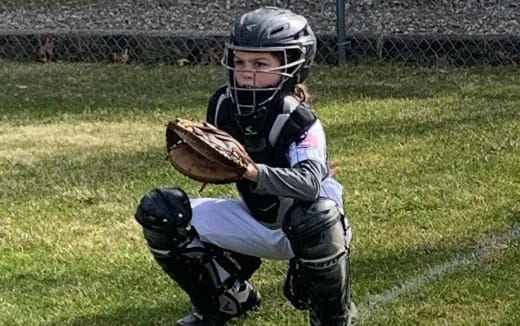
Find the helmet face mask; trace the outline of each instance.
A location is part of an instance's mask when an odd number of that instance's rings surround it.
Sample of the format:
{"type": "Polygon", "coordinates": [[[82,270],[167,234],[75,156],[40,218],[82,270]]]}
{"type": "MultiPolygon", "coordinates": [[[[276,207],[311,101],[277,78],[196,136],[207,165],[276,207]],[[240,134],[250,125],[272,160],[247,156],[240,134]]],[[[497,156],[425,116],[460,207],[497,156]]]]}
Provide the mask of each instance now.
{"type": "Polygon", "coordinates": [[[225,44],[225,50],[222,63],[227,72],[227,83],[231,97],[237,108],[237,114],[249,114],[262,107],[268,106],[270,102],[282,96],[292,92],[297,84],[303,82],[307,76],[316,51],[316,39],[305,18],[288,10],[271,7],[266,7],[244,14],[237,23],[231,36],[231,40],[225,44]],[[236,75],[245,71],[235,68],[235,55],[240,52],[255,53],[270,53],[278,57],[280,62],[279,66],[249,71],[253,76],[253,85],[239,85],[236,75]],[[276,84],[270,85],[264,85],[257,80],[269,75],[278,76],[270,79],[277,80],[276,84]]]}
{"type": "Polygon", "coordinates": [[[305,62],[304,55],[298,47],[294,46],[287,48],[247,48],[234,46],[228,43],[226,46],[226,51],[222,63],[228,74],[228,86],[231,92],[232,98],[237,106],[238,112],[246,114],[257,108],[265,105],[286,90],[288,82],[295,79],[296,72],[300,70],[305,62]],[[236,54],[241,52],[251,53],[270,53],[275,56],[280,58],[280,65],[263,69],[247,70],[236,68],[234,62],[236,54]],[[246,85],[240,84],[239,77],[240,73],[249,73],[252,77],[252,85],[246,85]],[[299,57],[293,61],[294,53],[300,53],[299,57]],[[271,80],[274,82],[265,84],[265,80],[271,80]]]}

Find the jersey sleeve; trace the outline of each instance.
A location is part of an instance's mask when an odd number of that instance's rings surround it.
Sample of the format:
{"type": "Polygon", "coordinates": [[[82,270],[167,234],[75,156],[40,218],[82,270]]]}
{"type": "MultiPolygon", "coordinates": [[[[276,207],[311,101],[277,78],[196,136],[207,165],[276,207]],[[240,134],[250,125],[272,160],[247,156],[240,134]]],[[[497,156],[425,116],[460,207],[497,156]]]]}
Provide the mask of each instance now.
{"type": "Polygon", "coordinates": [[[326,151],[325,136],[321,124],[318,120],[301,138],[291,144],[289,148],[290,168],[274,168],[262,164],[258,164],[259,172],[259,178],[254,193],[272,194],[297,199],[311,201],[316,200],[321,193],[321,182],[328,174],[326,151]]]}
{"type": "MultiPolygon", "coordinates": [[[[327,174],[328,170],[326,140],[325,132],[321,123],[318,119],[312,127],[297,140],[289,145],[289,153],[288,153],[291,166],[295,166],[300,162],[306,161],[310,160],[320,165],[327,174]]],[[[326,174],[321,176],[322,177],[326,177],[326,174]]]]}

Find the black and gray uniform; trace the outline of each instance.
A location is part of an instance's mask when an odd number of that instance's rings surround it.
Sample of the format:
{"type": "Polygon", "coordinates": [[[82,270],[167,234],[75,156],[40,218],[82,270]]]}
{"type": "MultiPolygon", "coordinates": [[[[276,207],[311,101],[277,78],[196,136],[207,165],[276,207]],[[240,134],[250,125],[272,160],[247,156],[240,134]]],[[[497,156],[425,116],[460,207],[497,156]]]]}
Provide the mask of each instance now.
{"type": "Polygon", "coordinates": [[[143,227],[146,240],[154,257],[168,275],[179,284],[189,296],[196,309],[195,313],[178,322],[178,325],[199,325],[190,321],[205,318],[218,318],[222,322],[244,313],[259,303],[259,296],[247,281],[261,264],[261,258],[291,260],[283,294],[299,309],[310,309],[312,326],[333,325],[348,325],[350,288],[348,258],[351,229],[342,208],[342,186],[330,175],[324,130],[311,108],[289,96],[270,103],[270,108],[261,108],[249,114],[236,114],[227,88],[223,87],[211,98],[207,114],[207,121],[232,134],[243,144],[259,168],[258,182],[243,180],[236,183],[241,199],[223,198],[190,198],[179,188],[154,189],[142,198],[135,217],[143,227]]]}
{"type": "Polygon", "coordinates": [[[190,199],[185,192],[178,188],[154,189],[143,197],[136,213],[136,219],[143,226],[146,240],[156,260],[171,277],[190,297],[197,311],[177,322],[181,326],[224,325],[227,320],[243,314],[260,303],[259,295],[247,281],[260,265],[262,259],[290,259],[284,293],[297,309],[309,309],[311,326],[349,326],[352,318],[350,295],[349,248],[351,229],[343,211],[342,187],[331,175],[328,162],[326,137],[321,123],[307,104],[298,102],[294,97],[282,95],[290,93],[307,78],[317,49],[317,40],[305,17],[284,9],[266,6],[245,14],[237,21],[225,48],[223,64],[227,72],[227,85],[219,89],[210,100],[207,116],[209,122],[230,133],[242,143],[258,166],[259,176],[257,183],[243,180],[236,183],[241,199],[207,198],[190,199]],[[252,67],[253,72],[276,74],[280,76],[275,86],[261,87],[240,85],[237,78],[236,55],[240,51],[277,53],[281,61],[279,67],[270,67],[268,72],[252,67]]]}
{"type": "MultiPolygon", "coordinates": [[[[326,145],[326,139],[322,125],[308,105],[297,102],[293,97],[287,97],[278,103],[278,108],[270,108],[263,136],[266,140],[264,151],[250,152],[259,169],[259,179],[257,184],[243,179],[236,185],[242,200],[207,198],[191,199],[193,211],[192,224],[197,231],[201,239],[227,249],[248,255],[270,259],[290,259],[295,257],[288,239],[281,226],[285,216],[295,202],[313,202],[320,198],[327,198],[333,200],[343,215],[342,186],[330,174],[326,145]]],[[[207,114],[207,121],[228,132],[248,147],[243,135],[247,133],[247,126],[240,126],[233,114],[233,104],[227,93],[227,89],[223,87],[217,91],[210,101],[207,114]]],[[[346,230],[345,236],[348,246],[351,236],[351,231],[347,220],[345,219],[346,230]]]]}

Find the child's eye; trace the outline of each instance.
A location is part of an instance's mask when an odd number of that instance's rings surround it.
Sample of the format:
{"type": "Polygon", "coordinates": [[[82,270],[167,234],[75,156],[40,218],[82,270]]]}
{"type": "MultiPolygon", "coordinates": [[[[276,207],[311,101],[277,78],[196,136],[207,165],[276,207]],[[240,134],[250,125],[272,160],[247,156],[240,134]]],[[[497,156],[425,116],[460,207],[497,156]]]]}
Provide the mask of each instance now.
{"type": "Polygon", "coordinates": [[[263,62],[256,62],[255,65],[255,67],[259,68],[263,68],[267,67],[267,64],[263,62]]]}

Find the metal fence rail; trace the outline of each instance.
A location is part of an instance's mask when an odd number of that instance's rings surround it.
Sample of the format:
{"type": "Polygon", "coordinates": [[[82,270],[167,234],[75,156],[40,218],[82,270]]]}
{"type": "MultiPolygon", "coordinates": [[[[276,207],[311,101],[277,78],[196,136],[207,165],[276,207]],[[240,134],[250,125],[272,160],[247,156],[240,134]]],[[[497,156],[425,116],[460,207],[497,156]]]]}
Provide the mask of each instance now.
{"type": "Polygon", "coordinates": [[[121,63],[149,63],[212,64],[218,62],[222,54],[223,44],[235,19],[248,10],[261,6],[272,5],[289,8],[308,17],[319,39],[317,62],[333,64],[344,55],[349,62],[378,61],[404,62],[425,65],[468,65],[480,63],[501,64],[520,64],[520,3],[516,0],[403,0],[399,1],[367,0],[348,1],[316,0],[291,1],[287,0],[242,1],[222,0],[211,1],[181,0],[110,0],[59,0],[45,1],[5,0],[0,3],[0,58],[19,60],[58,61],[103,61],[121,63]],[[337,23],[346,29],[346,40],[338,42],[337,23]],[[338,19],[338,8],[346,13],[344,22],[338,19]],[[342,54],[338,49],[347,50],[342,54]]]}

